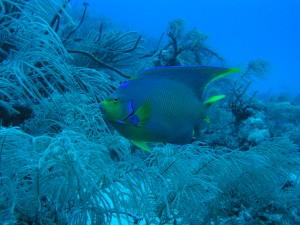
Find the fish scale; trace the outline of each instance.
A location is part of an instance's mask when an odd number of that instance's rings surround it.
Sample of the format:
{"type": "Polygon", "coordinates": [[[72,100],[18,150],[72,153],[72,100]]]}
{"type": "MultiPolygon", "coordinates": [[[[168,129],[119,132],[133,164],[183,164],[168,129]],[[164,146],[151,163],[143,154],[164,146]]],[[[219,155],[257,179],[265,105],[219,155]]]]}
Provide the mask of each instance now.
{"type": "Polygon", "coordinates": [[[166,90],[165,85],[160,83],[156,84],[154,91],[147,96],[146,92],[146,99],[153,103],[152,113],[153,117],[150,118],[146,126],[146,128],[153,131],[161,138],[162,142],[166,142],[180,144],[188,139],[190,140],[192,136],[193,125],[196,121],[200,119],[200,114],[199,114],[201,103],[193,92],[182,84],[175,82],[174,84],[170,84],[171,82],[168,83],[168,87],[166,90]],[[160,96],[159,100],[156,96],[160,96]]]}

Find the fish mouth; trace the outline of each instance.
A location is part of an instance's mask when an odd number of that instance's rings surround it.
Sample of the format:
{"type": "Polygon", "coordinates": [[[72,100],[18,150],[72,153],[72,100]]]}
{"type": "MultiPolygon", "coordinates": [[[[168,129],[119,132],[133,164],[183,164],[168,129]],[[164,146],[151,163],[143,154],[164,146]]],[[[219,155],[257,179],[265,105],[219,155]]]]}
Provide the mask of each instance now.
{"type": "Polygon", "coordinates": [[[100,102],[99,107],[100,113],[103,119],[106,120],[107,118],[107,116],[103,102],[100,102]]]}

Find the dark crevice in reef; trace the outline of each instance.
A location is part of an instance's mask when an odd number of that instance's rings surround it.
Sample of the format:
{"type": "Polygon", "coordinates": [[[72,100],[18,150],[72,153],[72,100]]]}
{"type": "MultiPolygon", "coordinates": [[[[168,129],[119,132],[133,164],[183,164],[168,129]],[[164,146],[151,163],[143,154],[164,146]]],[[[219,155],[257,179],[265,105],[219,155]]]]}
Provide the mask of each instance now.
{"type": "Polygon", "coordinates": [[[33,117],[33,111],[30,106],[26,106],[16,105],[12,107],[18,112],[13,113],[9,112],[8,111],[5,107],[1,106],[0,107],[0,119],[1,125],[5,127],[16,126],[21,126],[27,120],[33,117]]]}

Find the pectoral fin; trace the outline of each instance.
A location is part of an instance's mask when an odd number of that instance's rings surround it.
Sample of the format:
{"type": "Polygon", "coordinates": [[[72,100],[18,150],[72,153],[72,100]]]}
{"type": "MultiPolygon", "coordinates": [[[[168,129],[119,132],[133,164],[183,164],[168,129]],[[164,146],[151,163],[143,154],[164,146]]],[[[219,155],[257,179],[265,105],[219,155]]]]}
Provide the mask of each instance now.
{"type": "Polygon", "coordinates": [[[140,127],[144,127],[149,119],[150,119],[151,112],[151,108],[150,103],[146,102],[133,114],[133,115],[128,118],[131,122],[134,125],[140,127]]]}

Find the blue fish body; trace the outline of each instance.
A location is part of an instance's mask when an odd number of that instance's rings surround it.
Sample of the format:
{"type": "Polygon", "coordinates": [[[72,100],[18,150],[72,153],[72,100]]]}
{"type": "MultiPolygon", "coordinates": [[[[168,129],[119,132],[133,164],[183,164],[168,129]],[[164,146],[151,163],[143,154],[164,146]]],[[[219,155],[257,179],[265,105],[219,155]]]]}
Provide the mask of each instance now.
{"type": "Polygon", "coordinates": [[[195,128],[199,121],[206,118],[207,109],[209,105],[223,97],[215,96],[208,102],[203,99],[208,85],[215,80],[235,72],[239,72],[239,69],[231,68],[201,67],[160,67],[145,71],[120,85],[120,87],[105,100],[101,103],[105,120],[115,128],[120,134],[134,142],[135,144],[151,142],[158,142],[178,144],[185,144],[190,143],[195,128]]]}

